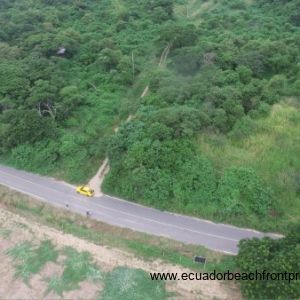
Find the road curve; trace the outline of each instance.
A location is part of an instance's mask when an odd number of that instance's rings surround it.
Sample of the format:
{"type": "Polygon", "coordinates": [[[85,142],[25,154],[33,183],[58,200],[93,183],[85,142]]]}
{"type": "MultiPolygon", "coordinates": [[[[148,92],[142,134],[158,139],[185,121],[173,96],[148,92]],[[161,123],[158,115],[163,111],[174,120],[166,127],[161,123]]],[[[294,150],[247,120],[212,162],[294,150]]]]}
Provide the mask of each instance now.
{"type": "Polygon", "coordinates": [[[249,229],[238,228],[230,225],[222,224],[186,216],[166,212],[144,206],[106,195],[99,197],[89,198],[76,194],[74,187],[70,185],[52,178],[44,177],[23,171],[0,165],[0,184],[4,185],[18,191],[29,195],[42,201],[61,208],[70,210],[77,213],[85,215],[87,210],[91,212],[91,218],[96,219],[109,224],[155,235],[165,237],[189,244],[201,245],[210,249],[230,254],[237,254],[238,249],[237,245],[240,240],[245,238],[269,236],[276,238],[281,236],[276,234],[263,233],[249,229]]]}

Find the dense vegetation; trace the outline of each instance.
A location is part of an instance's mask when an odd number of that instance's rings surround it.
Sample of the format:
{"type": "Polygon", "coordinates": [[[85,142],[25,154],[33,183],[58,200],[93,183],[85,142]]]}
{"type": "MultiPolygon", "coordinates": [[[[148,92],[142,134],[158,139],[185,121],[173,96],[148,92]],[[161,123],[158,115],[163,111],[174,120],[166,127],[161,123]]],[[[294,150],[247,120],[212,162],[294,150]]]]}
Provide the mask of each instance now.
{"type": "Polygon", "coordinates": [[[299,171],[299,140],[295,139],[300,132],[298,107],[296,102],[300,95],[300,33],[300,13],[298,1],[226,0],[218,1],[132,0],[72,1],[68,0],[10,1],[0,2],[0,133],[2,161],[21,168],[65,178],[77,182],[85,180],[93,173],[107,153],[110,160],[111,170],[104,183],[104,191],[136,201],[162,208],[264,229],[279,229],[291,222],[299,221],[299,171]],[[274,109],[279,106],[285,111],[284,124],[276,124],[274,109]],[[170,49],[166,66],[158,66],[160,55],[167,45],[170,49]],[[122,125],[116,134],[112,134],[114,127],[130,114],[135,115],[131,121],[122,125]],[[262,152],[251,148],[246,142],[256,140],[259,146],[268,143],[262,152]],[[268,123],[286,126],[274,134],[268,123]],[[142,91],[149,83],[149,93],[140,99],[142,91]],[[282,153],[283,146],[287,154],[282,153]]]}
{"type": "Polygon", "coordinates": [[[288,275],[282,280],[267,280],[265,275],[265,280],[245,280],[241,282],[242,291],[247,299],[298,299],[300,296],[300,283],[299,279],[300,261],[300,225],[293,227],[285,238],[277,240],[270,239],[270,238],[246,240],[240,242],[240,249],[237,260],[241,271],[249,273],[251,272],[268,273],[283,273],[287,272],[288,275]],[[298,273],[298,280],[296,280],[296,273],[298,273]]]}
{"type": "MultiPolygon", "coordinates": [[[[272,110],[271,118],[278,117],[272,106],[280,100],[299,96],[299,27],[294,17],[298,7],[296,1],[253,1],[248,4],[244,1],[200,1],[193,4],[191,17],[180,17],[166,22],[159,39],[171,45],[167,68],[154,70],[149,76],[150,94],[143,98],[133,121],[123,126],[116,135],[111,137],[108,150],[112,169],[105,182],[106,191],[165,209],[170,209],[243,225],[271,229],[283,227],[283,220],[298,221],[299,197],[299,140],[292,141],[300,132],[298,107],[292,108],[296,103],[296,97],[287,107],[283,103],[281,107],[289,114],[282,119],[291,131],[281,131],[277,138],[276,126],[284,126],[273,120],[275,129],[261,124],[272,110]],[[268,165],[264,163],[262,168],[252,160],[241,162],[248,149],[243,143],[247,138],[257,139],[261,133],[276,138],[261,140],[257,143],[267,143],[265,150],[271,148],[268,165]],[[229,164],[221,151],[232,144],[232,160],[229,164]],[[206,148],[219,149],[219,153],[212,153],[206,148]],[[287,157],[282,151],[282,146],[287,151],[287,157]],[[277,146],[281,148],[280,153],[276,153],[277,146]]],[[[255,158],[258,154],[262,159],[264,154],[254,149],[251,154],[255,158]]],[[[182,12],[177,5],[178,16],[182,12]]]]}
{"type": "MultiPolygon", "coordinates": [[[[153,41],[157,38],[160,26],[148,12],[153,7],[147,7],[146,0],[143,9],[134,1],[124,3],[113,1],[31,1],[1,1],[0,18],[1,29],[0,34],[0,120],[1,153],[5,160],[19,167],[43,173],[51,173],[75,181],[84,180],[95,171],[105,154],[105,144],[103,137],[107,134],[111,134],[113,126],[117,123],[123,107],[129,109],[126,101],[127,91],[142,68],[147,68],[146,62],[152,55],[153,41]],[[132,63],[133,55],[134,69],[132,63]]],[[[157,4],[158,13],[169,9],[157,4]]]]}

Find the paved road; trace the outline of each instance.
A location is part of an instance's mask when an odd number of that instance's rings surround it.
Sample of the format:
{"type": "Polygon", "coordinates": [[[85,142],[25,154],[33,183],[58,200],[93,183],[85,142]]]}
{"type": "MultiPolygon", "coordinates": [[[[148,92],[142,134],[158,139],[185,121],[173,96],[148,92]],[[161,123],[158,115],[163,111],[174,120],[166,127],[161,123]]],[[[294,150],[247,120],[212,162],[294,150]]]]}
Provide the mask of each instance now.
{"type": "Polygon", "coordinates": [[[3,166],[0,166],[0,184],[30,195],[44,202],[85,215],[88,209],[91,213],[91,217],[112,225],[129,228],[134,230],[165,237],[190,244],[202,245],[208,248],[230,254],[236,254],[238,250],[237,245],[239,240],[245,238],[269,236],[276,238],[280,236],[273,234],[265,234],[248,229],[244,229],[224,224],[219,224],[208,221],[176,214],[161,211],[143,206],[117,198],[106,195],[99,197],[89,198],[76,194],[74,187],[63,182],[51,178],[45,177],[3,166]]]}

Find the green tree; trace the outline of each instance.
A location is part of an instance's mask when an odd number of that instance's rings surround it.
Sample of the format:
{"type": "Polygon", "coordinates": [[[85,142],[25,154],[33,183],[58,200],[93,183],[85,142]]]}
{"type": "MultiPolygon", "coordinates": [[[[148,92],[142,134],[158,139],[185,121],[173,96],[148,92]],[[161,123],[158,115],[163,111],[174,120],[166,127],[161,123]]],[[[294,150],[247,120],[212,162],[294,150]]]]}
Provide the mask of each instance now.
{"type": "Polygon", "coordinates": [[[162,30],[161,33],[159,40],[162,42],[166,43],[166,42],[171,44],[173,49],[195,45],[198,37],[196,28],[194,24],[180,25],[170,21],[170,22],[166,23],[166,24],[162,30]]]}
{"type": "Polygon", "coordinates": [[[282,278],[279,280],[263,279],[265,280],[242,280],[241,283],[242,292],[247,299],[298,299],[300,296],[300,281],[295,279],[295,272],[299,275],[300,265],[300,224],[298,224],[293,226],[293,227],[285,238],[277,239],[276,240],[266,237],[260,240],[256,238],[249,240],[249,239],[240,241],[239,246],[239,252],[237,258],[238,266],[242,272],[258,272],[262,274],[265,270],[266,273],[283,273],[287,272],[287,278],[282,278]],[[289,280],[289,273],[293,273],[294,280],[289,280]]]}
{"type": "Polygon", "coordinates": [[[213,121],[212,121],[215,126],[219,129],[222,131],[220,132],[226,132],[228,127],[228,122],[227,124],[228,119],[226,113],[224,109],[220,108],[221,109],[216,109],[214,112],[213,121]]]}
{"type": "Polygon", "coordinates": [[[24,143],[34,144],[36,142],[46,138],[54,138],[57,134],[56,124],[54,123],[53,119],[49,118],[43,118],[38,115],[37,111],[31,110],[19,110],[17,111],[13,111],[8,113],[10,119],[10,123],[8,127],[4,132],[2,139],[4,147],[8,149],[12,148],[24,143]]]}
{"type": "Polygon", "coordinates": [[[23,69],[21,64],[14,62],[10,62],[0,63],[0,96],[8,96],[14,98],[24,97],[27,95],[29,87],[29,82],[23,69]]]}
{"type": "Polygon", "coordinates": [[[254,51],[248,51],[240,54],[236,59],[237,64],[239,65],[243,65],[251,69],[252,72],[254,76],[260,77],[264,76],[267,70],[266,61],[267,60],[265,56],[260,52],[256,50],[252,50],[254,51]]]}
{"type": "Polygon", "coordinates": [[[248,84],[250,81],[252,77],[252,72],[250,68],[242,65],[240,66],[238,66],[237,70],[235,71],[237,71],[241,82],[245,84],[248,84]]]}

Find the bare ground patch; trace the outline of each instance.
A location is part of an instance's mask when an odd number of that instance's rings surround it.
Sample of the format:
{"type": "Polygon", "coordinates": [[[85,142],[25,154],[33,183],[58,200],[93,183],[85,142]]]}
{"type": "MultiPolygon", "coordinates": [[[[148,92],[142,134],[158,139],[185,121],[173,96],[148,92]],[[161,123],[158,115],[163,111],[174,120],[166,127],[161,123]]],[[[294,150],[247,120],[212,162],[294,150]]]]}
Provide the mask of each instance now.
{"type": "MultiPolygon", "coordinates": [[[[59,264],[49,263],[45,265],[42,271],[34,276],[31,281],[31,288],[18,279],[14,279],[14,271],[11,259],[3,253],[10,247],[25,240],[33,240],[38,241],[49,239],[59,248],[63,248],[67,246],[73,247],[78,251],[85,251],[89,252],[103,271],[109,271],[118,266],[126,266],[132,268],[142,269],[148,272],[176,272],[181,275],[184,272],[192,272],[192,270],[175,265],[165,263],[159,259],[152,262],[143,261],[132,254],[115,248],[97,245],[69,234],[66,234],[58,230],[33,222],[29,221],[23,217],[0,208],[0,226],[13,232],[8,240],[1,237],[1,257],[1,277],[5,279],[0,283],[0,296],[10,299],[21,298],[45,298],[44,292],[47,287],[45,279],[54,275],[58,275],[62,271],[59,264]]],[[[178,299],[193,299],[197,298],[214,299],[240,299],[241,295],[234,285],[228,287],[228,285],[218,281],[175,281],[171,282],[167,282],[167,290],[178,293],[178,299]]],[[[94,298],[98,292],[102,287],[89,282],[84,282],[80,284],[80,289],[65,293],[63,297],[72,298],[94,298]]],[[[50,292],[46,298],[51,299],[60,297],[50,292]]]]}

